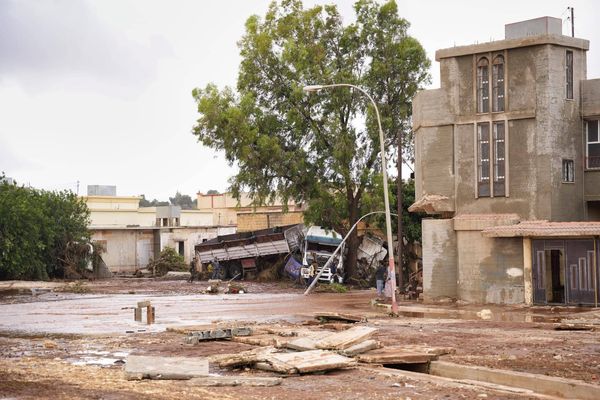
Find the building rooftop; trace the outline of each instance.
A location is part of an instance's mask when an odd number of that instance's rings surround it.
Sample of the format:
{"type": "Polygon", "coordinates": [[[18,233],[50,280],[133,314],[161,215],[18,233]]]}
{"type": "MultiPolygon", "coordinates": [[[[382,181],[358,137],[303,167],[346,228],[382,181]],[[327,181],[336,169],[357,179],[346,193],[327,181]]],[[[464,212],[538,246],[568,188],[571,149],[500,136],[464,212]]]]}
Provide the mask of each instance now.
{"type": "Polygon", "coordinates": [[[483,236],[490,237],[563,237],[600,236],[600,221],[570,222],[527,221],[524,221],[518,224],[490,227],[483,230],[483,236]]]}

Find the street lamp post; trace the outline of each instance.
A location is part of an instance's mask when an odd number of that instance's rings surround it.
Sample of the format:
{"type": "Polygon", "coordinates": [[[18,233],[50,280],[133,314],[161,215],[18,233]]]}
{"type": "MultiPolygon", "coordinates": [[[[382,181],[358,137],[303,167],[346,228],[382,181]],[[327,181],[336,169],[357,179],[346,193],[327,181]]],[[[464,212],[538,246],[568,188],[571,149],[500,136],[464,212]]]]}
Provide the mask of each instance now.
{"type": "MultiPolygon", "coordinates": [[[[382,170],[384,190],[384,197],[386,221],[389,261],[389,272],[391,284],[392,296],[392,312],[397,313],[396,288],[396,276],[393,249],[393,242],[391,224],[391,219],[389,201],[387,173],[387,164],[385,155],[384,138],[378,107],[372,97],[363,89],[357,86],[350,84],[330,84],[328,85],[310,85],[303,88],[304,92],[316,92],[325,88],[346,87],[356,89],[368,97],[372,104],[375,110],[378,124],[380,144],[380,153],[382,165],[382,170]]],[[[403,240],[399,236],[398,240],[403,240]]]]}

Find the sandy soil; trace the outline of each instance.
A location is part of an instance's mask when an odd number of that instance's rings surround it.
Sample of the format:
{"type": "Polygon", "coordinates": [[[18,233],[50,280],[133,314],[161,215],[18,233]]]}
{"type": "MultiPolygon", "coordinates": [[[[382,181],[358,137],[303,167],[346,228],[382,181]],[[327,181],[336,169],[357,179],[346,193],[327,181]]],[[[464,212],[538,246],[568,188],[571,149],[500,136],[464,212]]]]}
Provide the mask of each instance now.
{"type": "MultiPolygon", "coordinates": [[[[598,319],[598,312],[569,308],[485,307],[469,306],[459,307],[401,302],[401,317],[389,318],[384,308],[371,306],[375,291],[352,291],[344,294],[318,293],[305,297],[301,290],[285,283],[244,283],[250,293],[242,295],[206,295],[199,292],[207,286],[207,282],[163,281],[126,279],[86,283],[84,293],[45,292],[35,295],[25,292],[6,292],[0,299],[0,398],[19,398],[178,399],[183,398],[264,399],[348,399],[517,398],[528,397],[474,386],[447,385],[394,375],[377,373],[360,368],[286,378],[281,386],[269,388],[203,388],[190,386],[186,381],[126,381],[122,375],[123,362],[129,354],[188,356],[204,356],[220,353],[233,353],[253,348],[245,344],[223,341],[189,345],[184,343],[184,335],[166,331],[166,327],[234,320],[258,325],[295,326],[312,320],[314,311],[332,311],[366,315],[369,319],[368,325],[379,328],[376,338],[386,345],[413,344],[456,348],[456,353],[440,359],[463,364],[484,366],[564,377],[599,384],[600,370],[600,331],[555,331],[555,322],[571,314],[598,319]],[[157,324],[147,325],[134,322],[131,307],[142,299],[152,301],[156,308],[157,324]],[[490,309],[482,315],[481,309],[490,309]]],[[[213,368],[211,373],[253,375],[260,374],[253,370],[221,370],[213,368]]]]}

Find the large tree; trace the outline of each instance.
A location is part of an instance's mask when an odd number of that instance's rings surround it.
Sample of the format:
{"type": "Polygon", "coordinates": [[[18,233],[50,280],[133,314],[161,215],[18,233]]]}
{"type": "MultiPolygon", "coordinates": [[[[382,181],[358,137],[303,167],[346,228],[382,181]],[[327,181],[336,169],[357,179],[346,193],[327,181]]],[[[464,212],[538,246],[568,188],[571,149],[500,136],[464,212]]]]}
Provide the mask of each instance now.
{"type": "MultiPolygon", "coordinates": [[[[307,84],[349,83],[360,86],[372,95],[381,109],[388,157],[397,156],[395,144],[398,133],[405,136],[404,143],[412,143],[410,127],[411,99],[418,88],[427,81],[429,62],[421,45],[407,34],[408,22],[399,16],[396,2],[390,1],[381,5],[371,0],[360,0],[355,4],[356,22],[345,25],[335,5],[317,6],[306,10],[298,0],[284,0],[280,4],[272,2],[264,18],[252,16],[246,21],[246,32],[239,43],[242,58],[236,90],[226,87],[220,90],[213,84],[193,91],[200,116],[192,131],[204,145],[224,151],[228,162],[237,164],[239,171],[230,181],[232,192],[237,195],[247,189],[258,203],[280,196],[286,202],[291,199],[308,203],[307,221],[345,231],[363,214],[382,202],[373,199],[373,186],[380,173],[379,140],[374,111],[365,95],[346,88],[338,88],[307,95],[301,89],[307,84]]],[[[357,239],[355,234],[350,237],[347,271],[351,277],[355,267],[357,239]]],[[[411,146],[403,150],[411,158],[411,146]]]]}
{"type": "Polygon", "coordinates": [[[90,242],[90,233],[87,227],[89,222],[89,211],[85,202],[71,191],[45,191],[8,183],[0,177],[0,279],[46,279],[55,277],[62,278],[69,272],[75,272],[84,268],[90,256],[85,245],[90,242]]]}

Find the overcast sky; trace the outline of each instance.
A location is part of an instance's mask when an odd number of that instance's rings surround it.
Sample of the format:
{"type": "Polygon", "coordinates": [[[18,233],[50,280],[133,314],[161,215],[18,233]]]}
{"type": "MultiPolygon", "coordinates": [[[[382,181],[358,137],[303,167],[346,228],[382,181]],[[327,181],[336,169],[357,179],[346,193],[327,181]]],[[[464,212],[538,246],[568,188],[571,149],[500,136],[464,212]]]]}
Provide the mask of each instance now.
{"type": "MultiPolygon", "coordinates": [[[[197,116],[191,90],[213,82],[220,86],[235,85],[240,60],[236,43],[242,35],[245,19],[252,14],[264,15],[270,0],[171,1],[123,0],[0,0],[0,170],[19,182],[46,189],[71,189],[85,195],[87,184],[117,185],[117,195],[145,194],[147,198],[166,199],[177,191],[194,196],[197,191],[226,190],[228,177],[236,171],[227,165],[222,155],[202,147],[190,132],[197,116]]],[[[503,39],[504,24],[547,15],[563,19],[563,33],[571,34],[566,7],[575,7],[575,36],[591,40],[588,56],[588,78],[600,78],[600,21],[597,2],[590,0],[505,1],[501,2],[398,0],[400,15],[411,22],[410,34],[422,43],[433,62],[435,49],[503,39]]],[[[337,4],[347,22],[353,19],[353,1],[337,0],[337,4]]],[[[432,62],[432,87],[439,87],[439,64],[432,62]]],[[[306,6],[325,2],[305,1],[306,6]]]]}

